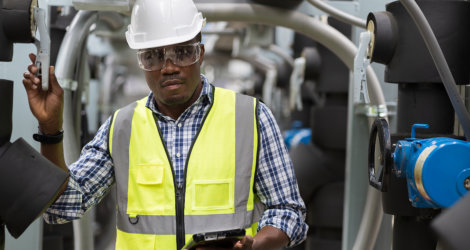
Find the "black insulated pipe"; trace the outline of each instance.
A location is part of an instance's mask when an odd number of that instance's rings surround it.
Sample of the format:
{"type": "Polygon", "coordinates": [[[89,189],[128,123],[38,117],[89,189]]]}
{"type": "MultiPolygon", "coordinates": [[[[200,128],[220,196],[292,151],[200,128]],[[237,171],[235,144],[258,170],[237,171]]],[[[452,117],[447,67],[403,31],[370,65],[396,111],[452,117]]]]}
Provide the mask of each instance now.
{"type": "Polygon", "coordinates": [[[397,43],[398,37],[398,27],[395,19],[391,13],[386,11],[381,12],[372,12],[368,14],[367,21],[367,29],[373,33],[371,40],[373,50],[371,59],[372,61],[384,64],[388,64],[393,57],[397,43]]]}
{"type": "Polygon", "coordinates": [[[470,220],[470,193],[467,193],[464,197],[460,199],[457,203],[439,215],[436,219],[432,221],[431,225],[432,229],[436,232],[440,240],[444,243],[445,249],[467,249],[470,244],[470,238],[468,237],[468,233],[470,230],[470,224],[468,223],[470,220]]]}
{"type": "MultiPolygon", "coordinates": [[[[447,62],[438,40],[419,5],[413,0],[400,0],[415,22],[428,50],[432,57],[434,65],[437,70],[459,120],[463,128],[467,141],[470,141],[470,117],[455,85],[456,81],[447,62]]],[[[461,63],[466,65],[465,72],[467,77],[464,84],[467,84],[469,74],[468,71],[469,61],[467,55],[460,54],[461,63]]],[[[456,4],[463,3],[462,8],[466,7],[466,15],[470,9],[470,5],[466,2],[455,2],[456,4]]],[[[468,16],[467,14],[466,22],[461,27],[465,27],[465,30],[468,30],[469,25],[468,16]]],[[[457,50],[463,50],[468,46],[468,42],[461,47],[458,47],[457,50]]],[[[468,40],[470,36],[468,32],[466,32],[468,40]]],[[[455,14],[460,12],[454,9],[455,14]]],[[[451,15],[450,19],[454,19],[455,17],[451,15]]]]}
{"type": "MultiPolygon", "coordinates": [[[[470,18],[470,3],[461,1],[420,1],[419,5],[429,22],[455,79],[457,84],[467,84],[470,74],[468,69],[470,68],[470,34],[470,18]]],[[[385,73],[385,81],[391,83],[437,83],[442,84],[442,80],[437,70],[430,53],[423,38],[421,37],[420,32],[410,15],[399,1],[395,1],[386,5],[386,10],[392,14],[397,23],[399,35],[395,52],[393,57],[387,65],[385,73]]]]}
{"type": "Polygon", "coordinates": [[[11,61],[13,53],[13,43],[33,43],[35,28],[33,17],[33,7],[38,5],[36,0],[0,0],[0,61],[11,61]]]}
{"type": "Polygon", "coordinates": [[[13,93],[13,82],[5,80],[0,80],[0,126],[0,224],[5,224],[8,230],[13,237],[18,238],[26,229],[55,199],[61,187],[66,181],[68,174],[63,171],[41,155],[21,138],[14,142],[13,144],[9,142],[11,137],[12,121],[13,93]]]}
{"type": "Polygon", "coordinates": [[[424,123],[429,124],[430,128],[418,130],[418,137],[422,137],[423,134],[431,134],[452,135],[454,128],[454,111],[451,103],[447,95],[443,86],[439,84],[399,84],[398,89],[398,100],[397,120],[399,121],[397,124],[397,133],[404,134],[410,134],[412,125],[418,123],[424,123]]]}
{"type": "Polygon", "coordinates": [[[62,186],[67,180],[68,174],[56,166],[40,154],[25,141],[21,137],[13,143],[5,143],[0,149],[3,153],[0,157],[0,197],[0,221],[4,222],[8,230],[13,237],[18,238],[34,220],[40,216],[55,200],[62,186]]]}
{"type": "Polygon", "coordinates": [[[0,79],[0,96],[1,94],[0,103],[0,116],[1,120],[0,125],[0,146],[10,141],[12,128],[12,116],[13,94],[13,81],[4,80],[0,79]]]}
{"type": "Polygon", "coordinates": [[[4,250],[5,244],[5,230],[3,222],[0,221],[0,250],[4,250]]]}

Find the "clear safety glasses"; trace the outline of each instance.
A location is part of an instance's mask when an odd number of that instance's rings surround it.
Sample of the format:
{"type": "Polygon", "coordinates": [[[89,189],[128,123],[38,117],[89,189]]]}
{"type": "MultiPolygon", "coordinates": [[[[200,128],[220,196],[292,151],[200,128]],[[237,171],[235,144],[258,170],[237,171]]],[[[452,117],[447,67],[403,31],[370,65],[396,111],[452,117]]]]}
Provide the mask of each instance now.
{"type": "Polygon", "coordinates": [[[169,47],[161,48],[155,48],[143,50],[138,51],[137,54],[140,68],[146,71],[152,71],[161,70],[165,65],[166,60],[169,59],[176,65],[182,67],[191,65],[197,62],[200,58],[200,43],[192,43],[194,44],[181,45],[177,45],[169,47]]]}

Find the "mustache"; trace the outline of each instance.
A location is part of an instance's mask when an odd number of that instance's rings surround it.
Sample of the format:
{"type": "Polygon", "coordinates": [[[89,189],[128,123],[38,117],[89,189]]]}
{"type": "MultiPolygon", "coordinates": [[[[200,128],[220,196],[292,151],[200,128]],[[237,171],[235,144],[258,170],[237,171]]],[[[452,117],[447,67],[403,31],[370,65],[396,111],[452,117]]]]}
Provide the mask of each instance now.
{"type": "Polygon", "coordinates": [[[185,78],[177,75],[165,75],[167,76],[163,76],[158,83],[163,84],[167,81],[172,80],[176,80],[184,82],[185,80],[185,78]]]}

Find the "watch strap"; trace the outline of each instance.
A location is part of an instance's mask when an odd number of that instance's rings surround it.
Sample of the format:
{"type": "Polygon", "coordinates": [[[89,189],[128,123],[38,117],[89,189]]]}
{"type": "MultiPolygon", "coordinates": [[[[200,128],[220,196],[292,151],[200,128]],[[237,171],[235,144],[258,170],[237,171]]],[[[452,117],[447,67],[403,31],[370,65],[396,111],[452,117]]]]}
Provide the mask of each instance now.
{"type": "Polygon", "coordinates": [[[64,132],[65,131],[61,130],[56,134],[52,135],[44,134],[40,132],[35,134],[33,134],[33,139],[43,144],[56,144],[62,142],[63,138],[63,134],[64,132]]]}

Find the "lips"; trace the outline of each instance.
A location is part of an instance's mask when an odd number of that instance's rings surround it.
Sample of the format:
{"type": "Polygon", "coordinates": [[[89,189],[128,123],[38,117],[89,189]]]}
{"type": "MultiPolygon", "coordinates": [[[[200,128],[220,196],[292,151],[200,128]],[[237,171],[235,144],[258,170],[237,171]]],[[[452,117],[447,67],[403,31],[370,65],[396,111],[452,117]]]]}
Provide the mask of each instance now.
{"type": "Polygon", "coordinates": [[[163,87],[161,88],[173,87],[177,87],[178,85],[182,85],[183,83],[184,82],[180,79],[167,79],[169,80],[164,80],[161,85],[163,87]]]}

